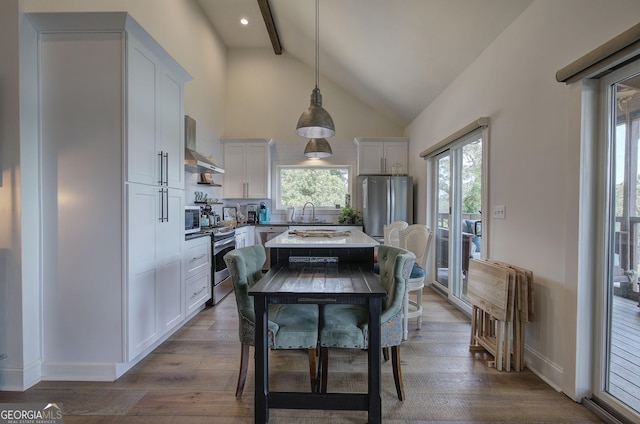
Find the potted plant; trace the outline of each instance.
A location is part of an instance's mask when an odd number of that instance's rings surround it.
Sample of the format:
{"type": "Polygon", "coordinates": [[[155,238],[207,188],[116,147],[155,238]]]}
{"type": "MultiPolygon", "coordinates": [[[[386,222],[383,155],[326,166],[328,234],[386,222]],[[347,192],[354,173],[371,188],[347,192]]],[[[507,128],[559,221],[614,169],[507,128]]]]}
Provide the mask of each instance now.
{"type": "Polygon", "coordinates": [[[362,213],[353,209],[352,207],[343,207],[338,217],[338,223],[343,224],[349,224],[362,225],[362,213]]]}

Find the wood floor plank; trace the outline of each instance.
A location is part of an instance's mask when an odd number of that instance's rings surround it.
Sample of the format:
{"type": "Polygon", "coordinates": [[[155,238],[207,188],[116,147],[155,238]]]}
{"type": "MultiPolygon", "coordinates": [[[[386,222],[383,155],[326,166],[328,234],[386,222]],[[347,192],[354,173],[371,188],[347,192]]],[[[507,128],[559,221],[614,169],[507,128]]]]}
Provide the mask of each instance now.
{"type": "MultiPolygon", "coordinates": [[[[204,310],[116,382],[42,382],[25,392],[0,392],[0,402],[63,402],[64,424],[253,424],[254,363],[250,361],[244,394],[240,399],[234,398],[240,356],[235,299],[231,293],[222,303],[204,310]]],[[[403,402],[397,400],[390,361],[382,364],[383,423],[388,424],[457,423],[464,424],[505,423],[600,423],[590,411],[554,390],[529,370],[509,373],[498,371],[485,365],[491,356],[482,352],[473,353],[468,350],[470,323],[467,317],[430,289],[425,289],[423,297],[424,317],[420,331],[410,322],[409,339],[401,345],[402,368],[407,399],[403,402]]],[[[366,391],[367,354],[363,351],[344,349],[330,349],[328,391],[366,391]]],[[[270,351],[270,385],[275,390],[309,390],[308,359],[305,351],[270,351]]],[[[361,411],[271,410],[270,424],[365,424],[367,414],[361,411]]]]}

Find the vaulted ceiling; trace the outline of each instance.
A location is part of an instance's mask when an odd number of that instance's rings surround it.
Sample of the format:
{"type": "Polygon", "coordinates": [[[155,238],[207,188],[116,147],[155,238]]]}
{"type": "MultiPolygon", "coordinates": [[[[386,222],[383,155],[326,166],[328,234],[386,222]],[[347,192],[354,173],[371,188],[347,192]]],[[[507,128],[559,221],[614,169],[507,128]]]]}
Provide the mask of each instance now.
{"type": "MultiPolygon", "coordinates": [[[[516,18],[529,6],[532,0],[319,0],[320,34],[320,73],[352,95],[401,125],[406,126],[426,107],[516,18]]],[[[269,5],[283,52],[314,68],[315,64],[315,0],[199,0],[203,10],[228,48],[273,48],[259,6],[260,1],[269,5]],[[239,24],[242,17],[249,19],[249,25],[239,24]]]]}

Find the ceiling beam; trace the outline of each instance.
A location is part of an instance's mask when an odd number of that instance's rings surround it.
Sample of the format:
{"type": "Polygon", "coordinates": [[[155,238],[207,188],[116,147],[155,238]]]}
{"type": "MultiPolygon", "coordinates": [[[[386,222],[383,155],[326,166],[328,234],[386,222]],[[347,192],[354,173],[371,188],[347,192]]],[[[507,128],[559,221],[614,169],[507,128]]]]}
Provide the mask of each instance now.
{"type": "Polygon", "coordinates": [[[269,0],[257,0],[262,14],[263,19],[273,47],[275,55],[280,55],[282,52],[282,48],[277,31],[271,10],[269,0]]]}

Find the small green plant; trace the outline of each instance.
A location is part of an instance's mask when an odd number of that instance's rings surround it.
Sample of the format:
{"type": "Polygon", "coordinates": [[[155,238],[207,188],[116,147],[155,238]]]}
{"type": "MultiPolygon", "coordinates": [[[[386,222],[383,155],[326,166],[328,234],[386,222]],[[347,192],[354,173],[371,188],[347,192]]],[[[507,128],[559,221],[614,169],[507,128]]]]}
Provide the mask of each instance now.
{"type": "Polygon", "coordinates": [[[362,224],[362,213],[353,209],[352,207],[346,207],[341,209],[341,211],[338,217],[338,223],[343,224],[362,224]]]}

